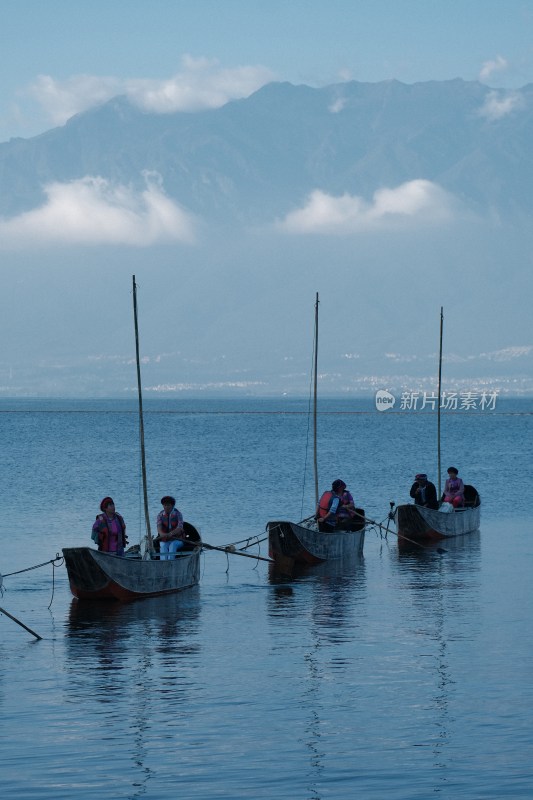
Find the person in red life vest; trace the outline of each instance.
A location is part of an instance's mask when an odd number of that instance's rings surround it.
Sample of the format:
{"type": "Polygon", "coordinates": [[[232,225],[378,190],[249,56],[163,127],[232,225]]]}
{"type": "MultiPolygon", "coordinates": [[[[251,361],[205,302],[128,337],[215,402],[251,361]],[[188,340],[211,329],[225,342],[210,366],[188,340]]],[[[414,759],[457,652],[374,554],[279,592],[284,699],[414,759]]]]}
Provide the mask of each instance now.
{"type": "Polygon", "coordinates": [[[460,507],[464,507],[464,485],[462,479],[458,477],[458,471],[454,466],[447,469],[448,477],[445,483],[443,500],[453,505],[454,509],[460,507]]]}
{"type": "Polygon", "coordinates": [[[92,530],[92,538],[98,545],[98,549],[101,551],[114,554],[118,556],[123,556],[125,548],[128,542],[126,535],[126,525],[122,516],[116,512],[114,502],[111,497],[105,497],[101,502],[100,506],[101,514],[97,515],[92,530]]]}
{"type": "Polygon", "coordinates": [[[319,531],[324,532],[332,532],[337,526],[338,520],[338,516],[341,506],[341,499],[346,487],[344,481],[338,479],[333,481],[331,490],[323,493],[319,501],[317,508],[316,515],[319,531]]]}
{"type": "Polygon", "coordinates": [[[160,560],[173,560],[177,551],[185,547],[185,543],[182,538],[184,533],[183,521],[183,517],[181,513],[175,506],[176,501],[174,497],[170,496],[164,496],[161,500],[164,509],[158,514],[157,521],[157,530],[159,539],[160,553],[160,560]]]}

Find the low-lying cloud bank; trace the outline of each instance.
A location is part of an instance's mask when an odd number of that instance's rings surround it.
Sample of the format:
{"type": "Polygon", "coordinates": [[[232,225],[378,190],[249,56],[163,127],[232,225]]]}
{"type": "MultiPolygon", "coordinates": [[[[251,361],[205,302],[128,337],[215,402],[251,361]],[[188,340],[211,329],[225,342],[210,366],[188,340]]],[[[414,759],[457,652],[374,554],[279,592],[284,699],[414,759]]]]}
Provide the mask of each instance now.
{"type": "Polygon", "coordinates": [[[164,193],[158,176],[146,173],[146,189],[137,192],[130,187],[113,183],[105,178],[88,176],[68,183],[55,182],[43,187],[47,197],[46,203],[40,207],[8,220],[0,220],[0,240],[4,248],[23,247],[51,244],[125,245],[143,247],[164,242],[194,243],[196,223],[192,215],[182,209],[164,193]]]}
{"type": "Polygon", "coordinates": [[[361,197],[346,193],[341,196],[332,196],[318,189],[312,192],[303,207],[289,213],[282,222],[278,223],[279,228],[291,234],[348,234],[360,231],[385,227],[409,222],[440,223],[453,219],[455,202],[453,197],[438,185],[427,180],[418,179],[402,184],[395,188],[383,188],[375,192],[371,202],[367,202],[361,197]]]}

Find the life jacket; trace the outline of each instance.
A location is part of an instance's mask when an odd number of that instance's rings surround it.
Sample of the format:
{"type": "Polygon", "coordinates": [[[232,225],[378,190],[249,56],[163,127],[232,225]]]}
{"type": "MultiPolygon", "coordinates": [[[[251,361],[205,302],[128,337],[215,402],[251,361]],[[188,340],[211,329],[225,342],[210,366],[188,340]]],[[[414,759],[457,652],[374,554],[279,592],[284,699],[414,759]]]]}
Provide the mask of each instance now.
{"type": "MultiPolygon", "coordinates": [[[[98,533],[98,547],[100,551],[108,552],[109,528],[107,522],[107,515],[105,513],[97,515],[96,520],[100,521],[98,533]]],[[[123,518],[119,513],[114,513],[119,522],[121,529],[121,535],[122,542],[118,543],[123,549],[126,545],[125,536],[125,522],[123,518]]]]}
{"type": "Polygon", "coordinates": [[[159,523],[163,529],[163,533],[171,533],[179,528],[180,520],[179,512],[174,508],[170,513],[170,514],[167,518],[167,522],[163,521],[162,517],[159,523]],[[174,526],[171,523],[176,522],[174,526]]]}
{"type": "Polygon", "coordinates": [[[323,493],[320,499],[318,507],[318,515],[320,519],[323,519],[329,512],[332,499],[336,494],[331,490],[323,493]]]}

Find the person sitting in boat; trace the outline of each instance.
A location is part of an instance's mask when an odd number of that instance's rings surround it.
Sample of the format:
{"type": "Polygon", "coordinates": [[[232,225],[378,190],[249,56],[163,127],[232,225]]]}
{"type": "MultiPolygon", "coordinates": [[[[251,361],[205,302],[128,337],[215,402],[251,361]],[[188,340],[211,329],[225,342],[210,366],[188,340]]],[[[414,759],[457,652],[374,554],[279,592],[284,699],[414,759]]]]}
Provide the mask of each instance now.
{"type": "Polygon", "coordinates": [[[175,506],[176,501],[174,497],[170,496],[164,496],[161,500],[164,509],[157,515],[157,529],[159,540],[159,544],[160,560],[173,560],[177,551],[185,547],[185,543],[182,538],[184,533],[183,518],[182,514],[175,506]]]}
{"type": "Polygon", "coordinates": [[[100,551],[114,554],[118,556],[123,556],[125,548],[128,542],[126,534],[126,525],[123,517],[116,512],[114,502],[111,497],[105,497],[101,502],[100,506],[101,514],[97,515],[92,530],[92,538],[98,545],[100,551]]]}
{"type": "Polygon", "coordinates": [[[416,505],[418,505],[432,509],[437,510],[438,508],[437,493],[435,485],[427,479],[427,473],[419,473],[415,476],[415,480],[410,491],[410,495],[414,500],[416,505]]]}
{"type": "Polygon", "coordinates": [[[464,485],[462,479],[458,477],[458,471],[454,466],[447,469],[448,477],[444,488],[443,501],[452,504],[454,508],[463,507],[464,505],[464,485]]]}
{"type": "Polygon", "coordinates": [[[337,513],[337,529],[346,530],[352,530],[356,525],[355,530],[359,530],[361,523],[361,516],[357,511],[354,504],[354,500],[352,495],[346,487],[341,496],[339,509],[337,513]]]}
{"type": "Polygon", "coordinates": [[[337,527],[339,511],[341,507],[341,499],[346,489],[346,485],[344,481],[338,479],[333,481],[331,490],[324,492],[319,501],[317,508],[316,515],[319,531],[324,532],[331,532],[337,527]]]}

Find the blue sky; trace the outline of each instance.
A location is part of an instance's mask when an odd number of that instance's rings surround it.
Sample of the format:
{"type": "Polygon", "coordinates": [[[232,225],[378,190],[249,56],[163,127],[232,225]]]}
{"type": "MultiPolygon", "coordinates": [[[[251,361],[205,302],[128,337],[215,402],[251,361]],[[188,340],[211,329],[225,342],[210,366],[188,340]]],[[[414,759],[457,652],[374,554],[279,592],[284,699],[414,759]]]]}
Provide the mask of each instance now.
{"type": "Polygon", "coordinates": [[[97,0],[83,4],[60,0],[4,0],[2,7],[2,45],[0,49],[0,142],[15,136],[31,136],[63,122],[69,115],[120,92],[171,93],[178,108],[188,90],[208,106],[247,94],[268,80],[285,80],[317,86],[349,79],[372,82],[394,78],[406,82],[453,79],[482,80],[489,85],[515,88],[533,81],[533,0],[289,0],[97,0]]]}

